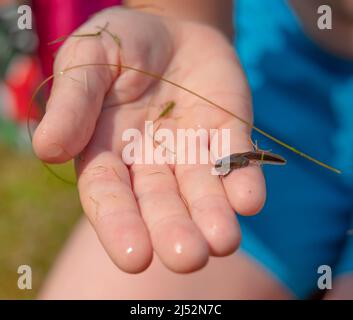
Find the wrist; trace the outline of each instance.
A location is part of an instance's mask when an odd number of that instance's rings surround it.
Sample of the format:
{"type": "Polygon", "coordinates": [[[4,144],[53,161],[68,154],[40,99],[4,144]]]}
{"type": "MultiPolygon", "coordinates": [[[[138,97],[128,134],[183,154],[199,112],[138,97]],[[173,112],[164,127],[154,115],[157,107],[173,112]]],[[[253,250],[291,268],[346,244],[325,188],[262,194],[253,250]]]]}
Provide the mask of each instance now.
{"type": "Polygon", "coordinates": [[[163,16],[166,20],[177,21],[187,21],[207,25],[219,30],[231,41],[233,37],[232,4],[232,0],[167,0],[169,1],[161,0],[125,0],[124,3],[127,7],[138,9],[156,15],[163,16]]]}

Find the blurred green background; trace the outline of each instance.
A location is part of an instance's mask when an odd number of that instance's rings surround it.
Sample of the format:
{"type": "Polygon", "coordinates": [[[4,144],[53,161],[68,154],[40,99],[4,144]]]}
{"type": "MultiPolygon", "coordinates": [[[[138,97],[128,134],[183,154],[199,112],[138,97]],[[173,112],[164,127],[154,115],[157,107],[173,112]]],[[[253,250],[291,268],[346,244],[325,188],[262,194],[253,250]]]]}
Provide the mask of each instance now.
{"type": "MultiPolygon", "coordinates": [[[[35,297],[51,265],[82,211],[79,201],[76,188],[63,182],[52,176],[39,160],[35,158],[31,152],[18,151],[0,144],[0,254],[0,299],[30,299],[35,297]],[[17,271],[18,267],[25,264],[32,267],[32,290],[20,290],[17,285],[19,275],[17,271]]],[[[66,165],[60,168],[60,175],[73,178],[72,165],[66,165]]]]}

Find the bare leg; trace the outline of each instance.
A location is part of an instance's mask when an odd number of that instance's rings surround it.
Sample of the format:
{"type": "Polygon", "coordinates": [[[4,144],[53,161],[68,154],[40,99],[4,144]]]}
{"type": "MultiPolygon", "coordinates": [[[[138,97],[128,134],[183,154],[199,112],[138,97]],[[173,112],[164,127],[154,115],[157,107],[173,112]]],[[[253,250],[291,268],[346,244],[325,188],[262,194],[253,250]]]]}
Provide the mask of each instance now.
{"type": "Polygon", "coordinates": [[[353,300],[353,273],[349,273],[349,274],[342,275],[336,279],[333,283],[332,290],[329,290],[325,296],[324,299],[329,300],[353,300]]]}
{"type": "Polygon", "coordinates": [[[77,228],[60,256],[40,294],[40,299],[288,299],[292,298],[288,292],[262,268],[242,253],[238,253],[225,258],[211,258],[207,266],[200,271],[184,275],[174,273],[165,268],[156,255],[151,265],[145,272],[135,275],[128,274],[121,271],[113,264],[104,251],[89,223],[84,218],[77,228]]]}

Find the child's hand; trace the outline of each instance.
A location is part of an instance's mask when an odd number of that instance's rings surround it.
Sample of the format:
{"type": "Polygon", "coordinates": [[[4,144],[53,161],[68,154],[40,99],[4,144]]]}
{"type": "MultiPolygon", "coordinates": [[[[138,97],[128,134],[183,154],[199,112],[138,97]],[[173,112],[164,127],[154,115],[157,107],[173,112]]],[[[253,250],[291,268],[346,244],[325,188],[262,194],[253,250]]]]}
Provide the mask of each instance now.
{"type": "MultiPolygon", "coordinates": [[[[46,113],[34,136],[34,148],[38,157],[47,162],[60,163],[76,157],[78,184],[82,205],[108,254],[119,267],[129,272],[138,272],[147,268],[152,258],[152,247],[167,267],[177,272],[190,272],[205,266],[209,255],[222,256],[230,254],[236,250],[240,241],[240,234],[234,210],[241,214],[250,215],[259,211],[264,203],[265,195],[264,179],[259,167],[249,167],[234,171],[223,180],[211,174],[211,165],[138,165],[126,166],[122,160],[123,141],[122,132],[130,127],[143,130],[145,121],[155,119],[162,110],[157,108],[167,101],[174,100],[176,105],[172,115],[177,115],[175,122],[178,128],[231,128],[231,152],[241,152],[251,150],[248,128],[230,115],[175,87],[133,71],[123,69],[120,75],[117,68],[97,66],[76,69],[56,77],[46,113]]],[[[101,12],[73,34],[92,33],[109,22],[109,30],[120,38],[122,47],[121,54],[123,64],[160,74],[197,92],[225,107],[251,122],[251,101],[246,82],[232,47],[218,31],[204,25],[165,19],[160,17],[129,10],[114,8],[101,12]]],[[[105,63],[118,64],[120,58],[118,46],[108,34],[104,33],[101,37],[73,37],[68,39],[57,56],[55,66],[56,73],[70,66],[88,63],[105,63]]],[[[168,121],[161,125],[167,127],[168,121]]]]}

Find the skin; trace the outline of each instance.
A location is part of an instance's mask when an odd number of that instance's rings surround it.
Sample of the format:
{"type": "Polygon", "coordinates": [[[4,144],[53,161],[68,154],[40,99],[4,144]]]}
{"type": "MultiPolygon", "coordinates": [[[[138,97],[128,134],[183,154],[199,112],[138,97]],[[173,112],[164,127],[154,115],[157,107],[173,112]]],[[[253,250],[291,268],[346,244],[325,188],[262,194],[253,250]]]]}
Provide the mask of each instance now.
{"type": "Polygon", "coordinates": [[[293,299],[292,295],[265,270],[242,252],[238,252],[222,259],[211,257],[206,267],[199,271],[185,275],[178,274],[167,269],[156,255],[149,268],[143,273],[136,275],[131,275],[116,268],[107,255],[97,238],[93,229],[84,218],[76,228],[52,270],[39,296],[40,299],[177,299],[293,299]]]}
{"type": "MultiPolygon", "coordinates": [[[[221,182],[208,174],[210,169],[203,166],[172,167],[164,165],[126,167],[120,158],[122,147],[119,136],[125,128],[140,128],[146,117],[144,107],[152,97],[156,97],[155,105],[161,105],[171,99],[176,101],[175,111],[181,116],[176,127],[196,127],[200,124],[207,128],[230,128],[233,135],[232,152],[252,151],[248,128],[221,112],[204,105],[190,96],[173,88],[132,72],[124,71],[120,74],[100,68],[92,68],[86,71],[77,70],[69,76],[80,81],[71,82],[66,76],[55,79],[47,113],[34,135],[34,147],[37,154],[43,160],[54,163],[64,162],[80,154],[85,162],[77,161],[80,197],[90,225],[85,220],[80,223],[59,258],[39,297],[46,299],[75,298],[150,299],[206,298],[239,299],[290,299],[294,297],[253,259],[239,252],[221,260],[214,257],[228,255],[236,249],[240,240],[240,234],[233,212],[234,208],[241,214],[250,215],[260,211],[265,199],[264,179],[259,168],[253,166],[238,170],[221,182]],[[137,276],[131,276],[126,272],[135,273],[145,270],[149,266],[148,270],[137,276]],[[182,277],[178,274],[202,269],[182,277]],[[152,250],[157,254],[152,261],[152,250]],[[157,170],[165,174],[152,174],[157,170]],[[105,109],[116,103],[116,107],[105,109]]],[[[83,26],[78,32],[91,33],[97,25],[103,26],[108,20],[110,29],[122,39],[124,63],[154,72],[164,74],[229,108],[247,120],[252,121],[250,97],[242,71],[229,43],[232,34],[230,1],[203,0],[183,1],[143,1],[164,8],[163,12],[149,8],[144,9],[156,15],[148,15],[116,9],[103,11],[83,26]],[[160,18],[161,13],[169,19],[160,18]]],[[[59,71],[70,65],[95,62],[118,63],[120,55],[113,40],[106,36],[101,39],[69,39],[61,50],[56,60],[55,69],[59,71]]],[[[333,289],[323,298],[334,299],[352,296],[353,276],[341,276],[334,282],[333,289]]],[[[132,5],[140,5],[141,1],[128,1],[132,5]]]]}
{"type": "Polygon", "coordinates": [[[309,1],[293,0],[289,0],[292,6],[299,18],[300,18],[304,28],[312,39],[325,49],[335,54],[349,59],[353,59],[353,2],[350,0],[313,0],[309,1]],[[317,26],[317,22],[319,15],[317,12],[319,5],[329,5],[332,9],[332,24],[333,28],[330,30],[320,30],[317,26]]]}
{"type": "MultiPolygon", "coordinates": [[[[267,271],[250,257],[240,251],[222,259],[211,257],[209,263],[200,271],[185,275],[182,275],[169,271],[156,255],[149,268],[144,272],[138,275],[131,275],[116,268],[98,240],[94,230],[86,219],[82,220],[75,229],[52,269],[39,295],[39,299],[177,299],[236,299],[249,300],[264,299],[285,300],[294,299],[294,296],[267,271]]],[[[333,281],[333,289],[328,291],[323,298],[327,300],[348,299],[353,300],[353,274],[344,274],[333,281]]]]}
{"type": "Polygon", "coordinates": [[[347,273],[338,277],[335,280],[333,284],[332,290],[329,291],[324,297],[325,300],[353,300],[353,276],[352,271],[351,273],[347,273]]]}
{"type": "Polygon", "coordinates": [[[167,19],[175,19],[187,21],[191,21],[196,23],[209,25],[220,31],[230,40],[232,39],[234,35],[232,15],[233,0],[221,0],[223,1],[215,0],[170,0],[167,1],[163,0],[127,0],[123,2],[128,6],[133,7],[144,6],[144,11],[149,12],[167,17],[167,19]]]}
{"type": "MultiPolygon", "coordinates": [[[[161,111],[153,115],[146,111],[146,105],[153,99],[153,104],[159,106],[167,101],[174,100],[176,105],[172,112],[179,115],[171,128],[230,128],[232,137],[231,152],[243,152],[251,150],[249,139],[249,128],[223,111],[211,107],[191,95],[171,86],[132,71],[97,67],[74,69],[68,75],[56,77],[47,108],[47,112],[36,131],[33,140],[34,150],[39,158],[49,163],[61,163],[81,155],[76,162],[79,192],[83,208],[105,249],[115,264],[124,271],[134,273],[142,272],[150,265],[154,251],[165,266],[176,272],[185,273],[197,270],[205,266],[210,256],[225,256],[234,252],[239,245],[241,236],[234,210],[244,215],[256,214],[263,205],[265,198],[264,179],[260,168],[250,167],[236,172],[223,182],[217,177],[210,174],[212,164],[206,165],[138,165],[126,166],[122,160],[123,143],[121,139],[123,130],[130,128],[143,129],[145,120],[155,119],[161,111]],[[163,174],[151,174],[157,171],[163,174]]],[[[119,8],[112,8],[97,14],[74,34],[92,33],[109,21],[109,30],[120,37],[123,49],[121,53],[115,42],[106,34],[99,38],[68,38],[55,59],[55,71],[59,72],[69,66],[87,63],[118,63],[121,57],[126,65],[134,66],[169,77],[225,106],[248,121],[252,122],[251,100],[244,76],[231,44],[221,31],[204,23],[185,21],[119,8]]]]}

